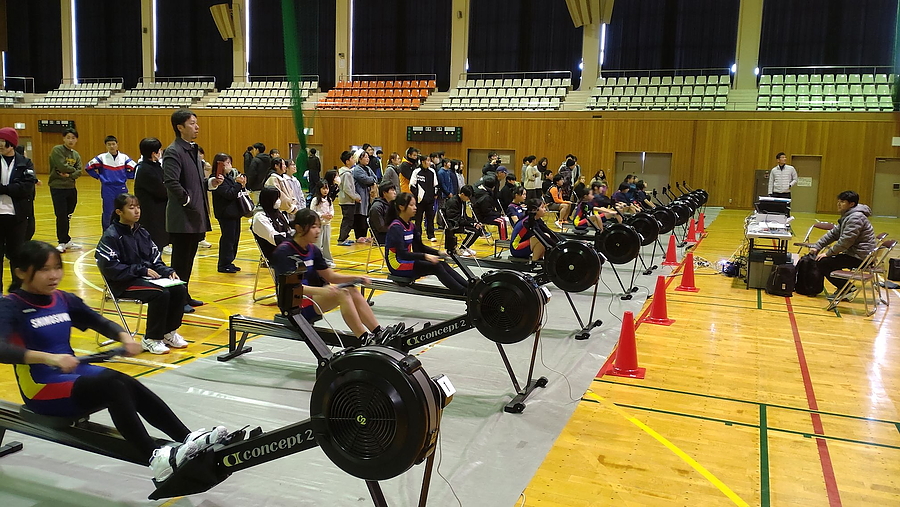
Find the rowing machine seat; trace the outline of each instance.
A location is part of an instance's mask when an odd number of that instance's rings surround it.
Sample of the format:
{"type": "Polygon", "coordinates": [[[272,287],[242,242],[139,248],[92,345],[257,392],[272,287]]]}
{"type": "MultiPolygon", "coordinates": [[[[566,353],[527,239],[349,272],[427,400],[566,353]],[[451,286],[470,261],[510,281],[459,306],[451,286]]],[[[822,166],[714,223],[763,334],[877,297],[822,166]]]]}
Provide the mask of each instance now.
{"type": "Polygon", "coordinates": [[[23,421],[48,428],[60,430],[68,428],[80,423],[88,421],[90,413],[69,417],[53,416],[38,414],[23,405],[19,410],[19,414],[23,421]]]}
{"type": "Polygon", "coordinates": [[[399,275],[388,274],[387,279],[401,286],[406,287],[411,285],[416,282],[417,278],[407,277],[397,276],[399,275]]]}

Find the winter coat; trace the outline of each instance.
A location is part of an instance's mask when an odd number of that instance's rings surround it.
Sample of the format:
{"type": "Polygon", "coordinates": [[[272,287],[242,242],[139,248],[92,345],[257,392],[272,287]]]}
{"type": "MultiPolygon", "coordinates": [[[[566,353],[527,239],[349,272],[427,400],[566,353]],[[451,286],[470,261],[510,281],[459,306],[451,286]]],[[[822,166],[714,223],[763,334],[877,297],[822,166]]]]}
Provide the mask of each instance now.
{"type": "Polygon", "coordinates": [[[877,247],[873,227],[868,218],[871,214],[871,210],[868,205],[858,204],[844,212],[839,219],[836,227],[829,231],[817,241],[813,249],[820,251],[831,243],[836,243],[830,249],[832,254],[846,254],[862,260],[877,247]]]}
{"type": "Polygon", "coordinates": [[[134,184],[134,192],[141,204],[142,212],[140,223],[158,246],[164,246],[170,243],[165,220],[168,195],[163,177],[163,171],[160,162],[155,162],[145,159],[140,162],[136,170],[134,184]]]}
{"type": "Polygon", "coordinates": [[[173,268],[165,265],[162,261],[160,253],[157,247],[146,230],[137,223],[133,228],[114,220],[104,232],[96,249],[95,256],[98,266],[114,295],[120,295],[137,279],[148,276],[148,269],[152,269],[162,277],[168,277],[174,272],[173,268]]]}

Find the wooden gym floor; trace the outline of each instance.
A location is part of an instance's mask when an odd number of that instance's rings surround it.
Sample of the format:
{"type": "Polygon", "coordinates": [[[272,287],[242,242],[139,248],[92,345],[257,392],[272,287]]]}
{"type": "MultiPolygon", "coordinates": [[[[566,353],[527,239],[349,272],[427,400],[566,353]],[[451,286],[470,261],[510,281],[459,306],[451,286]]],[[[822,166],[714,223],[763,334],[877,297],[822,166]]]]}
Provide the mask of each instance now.
{"type": "MultiPolygon", "coordinates": [[[[775,297],[756,290],[746,290],[741,280],[723,277],[707,267],[696,269],[698,293],[674,292],[679,277],[670,277],[667,291],[668,315],[677,321],[669,327],[637,323],[636,335],[639,363],[648,370],[643,381],[602,375],[597,378],[516,505],[562,507],[614,505],[642,506],[705,505],[900,505],[900,414],[896,405],[900,382],[900,352],[893,342],[900,328],[900,292],[894,290],[892,307],[880,306],[874,317],[864,318],[861,299],[840,305],[837,312],[825,312],[825,297],[775,297]]],[[[138,377],[164,372],[227,347],[227,317],[235,313],[269,318],[276,310],[271,299],[254,305],[251,296],[258,254],[250,236],[244,231],[236,264],[244,269],[238,274],[216,273],[218,229],[207,235],[214,248],[200,250],[191,283],[192,295],[208,303],[185,317],[182,333],[192,344],[186,349],[158,357],[145,353],[116,368],[138,377]]],[[[101,233],[99,183],[84,177],[78,181],[79,204],[72,222],[72,237],[86,250],[63,254],[66,275],[61,288],[78,294],[91,306],[99,309],[101,284],[92,251],[101,233]]],[[[708,234],[694,250],[696,258],[714,262],[729,257],[742,241],[744,210],[724,210],[707,228],[708,234]]],[[[37,189],[37,239],[55,243],[54,220],[46,183],[37,189]]],[[[368,246],[331,247],[340,270],[364,270],[368,246]]],[[[11,367],[0,369],[0,398],[20,402],[11,367]]],[[[76,331],[72,341],[77,352],[97,350],[94,334],[76,331]]],[[[900,238],[900,221],[875,218],[875,230],[900,238]]],[[[794,231],[802,237],[814,216],[798,214],[794,231]]],[[[816,214],[815,218],[836,221],[836,215],[816,214]]],[[[136,307],[127,304],[123,308],[132,318],[136,307]]],[[[487,244],[478,242],[481,254],[487,254],[487,244]]],[[[272,290],[263,273],[263,290],[272,290]]],[[[337,217],[331,238],[336,239],[337,217]]]]}

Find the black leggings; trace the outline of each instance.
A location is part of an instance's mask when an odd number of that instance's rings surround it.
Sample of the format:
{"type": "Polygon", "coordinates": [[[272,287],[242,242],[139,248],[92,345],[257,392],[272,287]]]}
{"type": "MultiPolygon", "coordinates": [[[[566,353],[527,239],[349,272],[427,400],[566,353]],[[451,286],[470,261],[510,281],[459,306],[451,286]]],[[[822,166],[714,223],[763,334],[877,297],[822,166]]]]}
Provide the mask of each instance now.
{"type": "Polygon", "coordinates": [[[134,378],[114,370],[108,369],[99,375],[79,377],[74,383],[71,395],[73,401],[87,412],[92,412],[107,407],[116,428],[126,440],[139,449],[149,463],[153,452],[157,447],[154,439],[150,437],[139,416],[177,442],[182,442],[190,432],[163,400],[134,378]]]}
{"type": "Polygon", "coordinates": [[[481,231],[472,226],[465,226],[454,229],[445,231],[445,249],[448,253],[456,249],[458,242],[455,234],[467,234],[461,245],[465,248],[469,248],[474,244],[481,235],[481,231]]]}
{"type": "Polygon", "coordinates": [[[456,294],[464,295],[468,287],[468,283],[467,279],[463,277],[444,261],[440,261],[436,265],[426,261],[415,261],[414,266],[414,272],[417,277],[429,275],[436,275],[443,285],[456,294]]]}

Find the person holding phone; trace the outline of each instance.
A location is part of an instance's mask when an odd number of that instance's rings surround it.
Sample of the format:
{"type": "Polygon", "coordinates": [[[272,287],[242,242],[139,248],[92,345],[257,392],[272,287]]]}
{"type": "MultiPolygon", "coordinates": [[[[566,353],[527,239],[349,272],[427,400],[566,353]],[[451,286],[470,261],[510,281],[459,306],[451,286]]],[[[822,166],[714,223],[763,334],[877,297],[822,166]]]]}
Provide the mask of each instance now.
{"type": "Polygon", "coordinates": [[[243,190],[247,179],[233,168],[231,156],[225,153],[217,153],[213,159],[212,165],[213,169],[209,184],[212,194],[213,213],[219,224],[221,233],[219,243],[217,271],[221,273],[235,273],[242,270],[234,264],[240,239],[242,211],[238,199],[239,193],[243,190]],[[219,184],[214,187],[212,180],[216,180],[219,184]]]}

